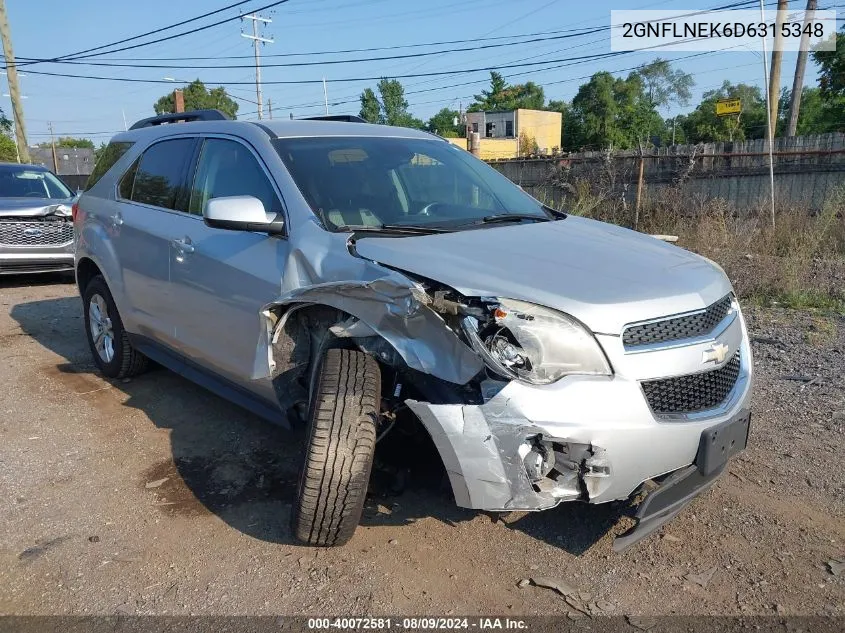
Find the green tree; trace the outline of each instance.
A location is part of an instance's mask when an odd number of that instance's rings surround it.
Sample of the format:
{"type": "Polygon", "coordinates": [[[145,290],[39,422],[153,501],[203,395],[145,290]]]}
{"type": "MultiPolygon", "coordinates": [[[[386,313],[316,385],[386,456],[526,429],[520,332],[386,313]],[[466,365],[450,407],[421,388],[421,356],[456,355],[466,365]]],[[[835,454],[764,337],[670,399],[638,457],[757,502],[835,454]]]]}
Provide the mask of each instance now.
{"type": "Polygon", "coordinates": [[[827,98],[839,96],[845,96],[845,25],[843,25],[842,32],[836,34],[836,41],[835,50],[827,51],[816,50],[812,52],[812,59],[819,67],[819,87],[823,97],[827,98]]]}
{"type": "Polygon", "coordinates": [[[15,142],[7,132],[0,132],[0,161],[5,162],[17,162],[17,154],[15,142]]]}
{"type": "Polygon", "coordinates": [[[381,116],[381,106],[374,92],[371,88],[365,89],[360,98],[361,104],[360,116],[368,122],[371,123],[382,123],[381,116]]]}
{"type": "Polygon", "coordinates": [[[480,94],[474,96],[475,102],[469,106],[468,111],[480,111],[500,109],[498,105],[502,100],[503,93],[507,86],[507,82],[501,74],[495,71],[491,71],[491,85],[489,90],[482,90],[480,94]]]}
{"type": "Polygon", "coordinates": [[[547,106],[547,110],[561,113],[562,119],[560,148],[567,151],[574,151],[586,144],[584,140],[584,134],[581,120],[576,114],[571,103],[561,100],[551,100],[547,106]]]}
{"type": "Polygon", "coordinates": [[[420,129],[424,127],[423,121],[412,116],[408,110],[409,105],[404,96],[404,88],[398,80],[383,78],[377,85],[378,95],[370,88],[366,89],[360,97],[361,103],[360,116],[369,122],[420,129]]]}
{"type": "Polygon", "coordinates": [[[474,96],[475,102],[469,106],[468,111],[485,111],[504,110],[508,111],[522,108],[539,110],[544,108],[545,98],[543,88],[534,82],[527,82],[523,84],[509,85],[500,73],[492,71],[490,89],[484,90],[479,94],[474,96]]]}
{"type": "Polygon", "coordinates": [[[460,112],[447,108],[443,108],[436,114],[430,118],[426,125],[426,129],[431,132],[447,138],[456,138],[464,136],[462,132],[459,118],[460,112]],[[454,124],[457,118],[458,124],[454,124]]]}
{"type": "Polygon", "coordinates": [[[610,73],[602,71],[594,74],[589,81],[581,86],[569,106],[560,102],[555,102],[555,108],[563,112],[563,129],[562,148],[570,150],[588,147],[593,149],[611,147],[622,149],[632,148],[647,144],[656,139],[662,142],[671,134],[659,113],[653,95],[648,94],[646,83],[638,72],[631,73],[626,79],[614,78],[610,73]]]}
{"type": "Polygon", "coordinates": [[[695,84],[693,76],[680,70],[673,69],[668,60],[657,58],[652,62],[644,64],[637,69],[636,73],[643,81],[645,97],[653,108],[661,108],[675,103],[685,106],[689,104],[691,97],[691,89],[695,84]]]}
{"type": "MultiPolygon", "coordinates": [[[[806,86],[803,88],[796,132],[797,136],[835,132],[845,132],[845,121],[841,115],[845,110],[845,96],[824,96],[820,88],[806,86]]],[[[788,109],[791,96],[790,91],[785,90],[781,103],[782,108],[788,109]]],[[[785,119],[788,114],[779,122],[779,126],[785,129],[785,119]]]]}
{"type": "MultiPolygon", "coordinates": [[[[55,141],[56,147],[73,148],[80,148],[95,149],[95,145],[90,139],[69,137],[60,137],[55,141]]],[[[39,143],[39,147],[51,147],[51,141],[39,143]]]]}
{"type": "MultiPolygon", "coordinates": [[[[184,100],[185,111],[204,109],[218,109],[233,119],[237,116],[238,105],[226,92],[225,88],[221,86],[208,90],[202,81],[198,79],[182,88],[184,100]]],[[[156,101],[153,107],[156,114],[172,113],[175,109],[174,95],[172,91],[156,101]]]]}
{"type": "Polygon", "coordinates": [[[692,143],[762,138],[766,136],[767,119],[765,101],[759,87],[741,83],[733,84],[726,80],[719,89],[705,92],[701,101],[695,109],[678,122],[682,126],[688,142],[692,143]],[[742,109],[740,115],[716,116],[716,102],[721,99],[740,99],[742,109]]]}
{"type": "Polygon", "coordinates": [[[12,120],[8,119],[4,112],[2,108],[0,108],[0,132],[4,132],[8,134],[12,134],[12,120]]]}

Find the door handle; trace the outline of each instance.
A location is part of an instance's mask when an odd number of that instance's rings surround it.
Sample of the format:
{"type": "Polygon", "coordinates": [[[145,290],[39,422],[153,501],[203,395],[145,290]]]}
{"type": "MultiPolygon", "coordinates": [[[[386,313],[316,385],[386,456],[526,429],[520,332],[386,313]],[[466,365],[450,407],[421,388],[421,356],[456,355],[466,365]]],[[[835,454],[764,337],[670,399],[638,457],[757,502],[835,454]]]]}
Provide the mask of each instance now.
{"type": "Polygon", "coordinates": [[[117,227],[122,225],[124,221],[120,212],[111,215],[109,219],[112,226],[117,227]]]}
{"type": "Polygon", "coordinates": [[[176,251],[176,260],[180,262],[184,260],[184,255],[194,253],[195,249],[188,237],[180,239],[175,239],[171,241],[171,245],[176,251]]]}

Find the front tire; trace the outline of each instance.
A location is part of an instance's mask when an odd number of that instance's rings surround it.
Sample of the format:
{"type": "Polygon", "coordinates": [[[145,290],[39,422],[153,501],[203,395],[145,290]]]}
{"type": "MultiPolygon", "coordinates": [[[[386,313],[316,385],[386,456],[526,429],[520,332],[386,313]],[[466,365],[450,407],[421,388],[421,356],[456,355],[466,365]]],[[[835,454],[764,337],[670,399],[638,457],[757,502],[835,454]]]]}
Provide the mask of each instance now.
{"type": "Polygon", "coordinates": [[[103,277],[99,275],[91,279],[85,288],[83,294],[83,301],[86,335],[95,364],[106,377],[119,379],[131,377],[140,374],[147,368],[148,358],[134,349],[124,328],[113,298],[103,277]]]}
{"type": "Polygon", "coordinates": [[[304,543],[316,546],[342,545],[352,537],[361,517],[371,470],[376,441],[376,427],[380,405],[381,376],[379,366],[373,358],[357,350],[329,349],[323,358],[310,404],[308,438],[305,457],[291,519],[293,535],[304,543]]]}

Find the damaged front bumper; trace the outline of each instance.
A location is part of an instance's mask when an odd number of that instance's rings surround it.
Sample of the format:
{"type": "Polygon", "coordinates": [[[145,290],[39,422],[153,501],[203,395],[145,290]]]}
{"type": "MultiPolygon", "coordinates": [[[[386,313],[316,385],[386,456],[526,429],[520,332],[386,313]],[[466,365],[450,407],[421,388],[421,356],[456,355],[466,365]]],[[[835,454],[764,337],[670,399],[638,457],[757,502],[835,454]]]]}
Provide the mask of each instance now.
{"type": "Polygon", "coordinates": [[[621,377],[570,376],[550,385],[534,386],[518,382],[488,383],[483,404],[434,404],[411,400],[405,401],[431,435],[447,470],[458,506],[495,511],[534,511],[550,508],[563,501],[580,500],[597,503],[628,499],[645,482],[663,479],[657,492],[641,504],[638,518],[640,527],[621,544],[629,545],[676,515],[692,498],[709,487],[722,472],[727,458],[745,446],[745,438],[726,449],[728,454],[707,457],[707,465],[699,467],[702,438],[711,430],[736,426],[736,420],[746,415],[750,405],[750,352],[746,339],[742,345],[743,371],[722,408],[683,420],[658,419],[649,408],[638,381],[621,377]]]}

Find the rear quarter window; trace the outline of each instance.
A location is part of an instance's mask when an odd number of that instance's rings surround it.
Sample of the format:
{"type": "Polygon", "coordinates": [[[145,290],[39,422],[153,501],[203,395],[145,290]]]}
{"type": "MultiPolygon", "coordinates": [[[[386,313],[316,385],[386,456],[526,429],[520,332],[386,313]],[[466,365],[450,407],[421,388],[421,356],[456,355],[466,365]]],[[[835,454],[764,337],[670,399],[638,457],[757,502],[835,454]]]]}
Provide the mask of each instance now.
{"type": "Polygon", "coordinates": [[[90,175],[85,187],[86,191],[92,188],[111,168],[130,148],[134,144],[131,142],[111,142],[104,149],[96,162],[94,169],[90,175]]]}

